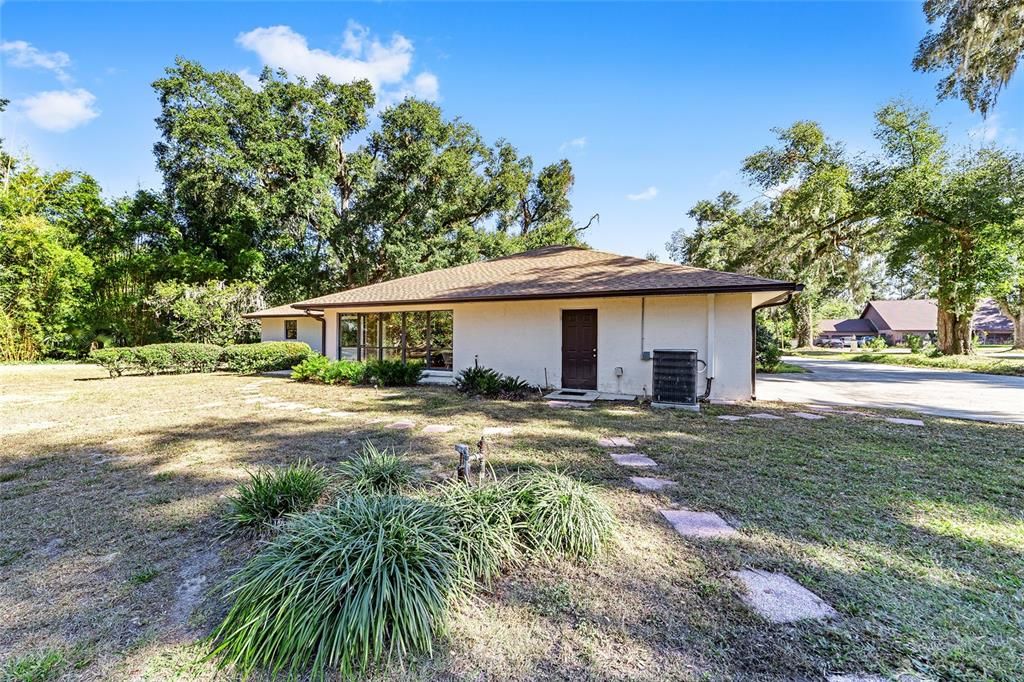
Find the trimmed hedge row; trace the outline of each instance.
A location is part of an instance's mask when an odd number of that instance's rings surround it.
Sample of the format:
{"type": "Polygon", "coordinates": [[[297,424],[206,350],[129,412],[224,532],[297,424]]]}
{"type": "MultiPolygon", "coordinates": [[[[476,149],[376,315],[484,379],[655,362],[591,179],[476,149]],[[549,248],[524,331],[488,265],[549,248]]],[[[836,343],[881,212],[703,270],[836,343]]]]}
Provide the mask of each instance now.
{"type": "Polygon", "coordinates": [[[212,344],[190,343],[166,343],[135,347],[108,348],[93,350],[89,357],[95,363],[107,369],[111,377],[117,377],[132,369],[152,376],[162,372],[181,373],[214,372],[222,362],[232,371],[247,373],[288,369],[314,354],[307,344],[299,342],[269,342],[223,347],[212,344]]]}
{"type": "Polygon", "coordinates": [[[420,361],[412,361],[405,363],[398,360],[380,360],[362,361],[342,360],[332,361],[322,356],[312,356],[293,368],[292,378],[299,381],[328,384],[340,384],[392,386],[414,386],[420,381],[424,368],[424,363],[420,361]]]}

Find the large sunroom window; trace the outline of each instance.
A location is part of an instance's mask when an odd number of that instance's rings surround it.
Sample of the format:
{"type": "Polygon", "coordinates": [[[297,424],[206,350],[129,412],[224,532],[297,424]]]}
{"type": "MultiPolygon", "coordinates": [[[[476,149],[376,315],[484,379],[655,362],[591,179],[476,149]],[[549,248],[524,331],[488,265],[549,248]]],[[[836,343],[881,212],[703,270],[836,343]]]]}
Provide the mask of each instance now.
{"type": "Polygon", "coordinates": [[[447,371],[452,370],[453,334],[453,311],[415,311],[411,312],[349,314],[339,315],[338,344],[338,358],[363,360],[384,359],[407,361],[414,360],[424,361],[428,369],[447,371]]]}

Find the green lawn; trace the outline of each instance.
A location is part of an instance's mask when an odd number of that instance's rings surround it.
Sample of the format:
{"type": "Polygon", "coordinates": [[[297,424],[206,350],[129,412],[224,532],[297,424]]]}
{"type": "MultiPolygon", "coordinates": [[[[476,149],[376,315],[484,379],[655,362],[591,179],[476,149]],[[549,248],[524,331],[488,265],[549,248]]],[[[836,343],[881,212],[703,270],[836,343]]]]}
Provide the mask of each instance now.
{"type": "Polygon", "coordinates": [[[0,671],[40,669],[46,678],[206,679],[212,672],[198,661],[202,638],[226,608],[215,588],[257,548],[256,541],[223,536],[224,496],[252,469],[306,458],[332,469],[355,452],[364,439],[400,448],[424,482],[451,473],[455,464],[454,443],[476,441],[486,426],[513,426],[512,436],[493,436],[491,462],[499,475],[525,467],[556,467],[599,485],[622,527],[612,548],[593,564],[532,565],[505,577],[459,612],[433,655],[379,673],[380,679],[492,679],[771,680],[822,679],[825,674],[915,672],[938,679],[1020,679],[1024,604],[1024,480],[1020,475],[1022,427],[928,418],[924,427],[894,425],[870,415],[832,414],[820,421],[804,421],[783,405],[715,406],[699,414],[608,404],[588,410],[552,409],[541,402],[506,403],[466,399],[445,388],[381,390],[315,386],[277,379],[261,385],[260,396],[354,414],[346,417],[270,408],[242,390],[252,379],[228,375],[103,378],[103,371],[86,366],[0,367],[0,497],[5,523],[0,539],[0,671]],[[729,572],[743,566],[785,572],[832,604],[842,615],[833,622],[771,625],[745,608],[729,572]],[[627,436],[680,486],[664,494],[639,493],[596,441],[608,435],[627,436]],[[657,513],[670,505],[717,512],[742,531],[735,541],[685,541],[657,513]],[[756,410],[785,415],[784,421],[720,421],[715,416],[756,410]],[[419,429],[430,423],[454,425],[450,433],[423,435],[419,429]],[[386,428],[400,418],[417,422],[413,431],[386,428]]]}
{"type": "Polygon", "coordinates": [[[1000,358],[996,352],[982,353],[971,356],[954,356],[930,357],[925,354],[912,354],[904,350],[898,349],[887,351],[853,353],[822,349],[799,349],[790,351],[790,355],[798,357],[824,357],[840,360],[881,364],[961,370],[989,374],[1024,376],[1024,359],[1012,358],[1000,358]]]}

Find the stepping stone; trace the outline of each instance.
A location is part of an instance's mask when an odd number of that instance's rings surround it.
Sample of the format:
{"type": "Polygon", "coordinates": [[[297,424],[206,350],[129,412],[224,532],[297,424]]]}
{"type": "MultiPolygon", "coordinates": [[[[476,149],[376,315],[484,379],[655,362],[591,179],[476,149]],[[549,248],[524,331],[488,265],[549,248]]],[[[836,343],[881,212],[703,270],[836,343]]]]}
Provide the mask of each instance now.
{"type": "Polygon", "coordinates": [[[847,415],[858,416],[866,417],[871,415],[870,414],[862,411],[854,410],[837,410],[839,413],[847,415]]]}
{"type": "Polygon", "coordinates": [[[307,411],[312,414],[323,414],[328,412],[328,410],[324,408],[316,407],[308,410],[307,411]]]}
{"type": "Polygon", "coordinates": [[[327,412],[328,416],[339,418],[345,418],[354,416],[355,413],[346,411],[331,411],[327,412]]]}
{"type": "Polygon", "coordinates": [[[268,403],[275,402],[271,399],[266,397],[259,396],[253,397],[246,398],[244,402],[247,404],[253,404],[268,403]]]}
{"type": "Polygon", "coordinates": [[[811,619],[824,619],[838,617],[838,612],[812,592],[803,587],[793,579],[781,573],[772,573],[755,569],[746,569],[729,573],[744,585],[746,592],[740,597],[746,605],[773,623],[788,623],[811,619]]]}
{"type": "Polygon", "coordinates": [[[626,437],[603,437],[598,439],[598,444],[602,447],[635,447],[633,443],[626,437]]]}
{"type": "Polygon", "coordinates": [[[566,408],[587,409],[591,409],[591,404],[558,400],[548,400],[547,403],[548,407],[553,408],[566,408]]]}
{"type": "Polygon", "coordinates": [[[746,417],[737,415],[721,415],[717,417],[719,420],[731,422],[739,421],[747,419],[746,417]]]}
{"type": "Polygon", "coordinates": [[[657,463],[648,457],[640,453],[626,453],[622,454],[611,454],[612,459],[618,464],[622,466],[633,467],[656,467],[657,463]]]}
{"type": "Polygon", "coordinates": [[[379,424],[388,421],[388,419],[383,417],[379,418],[373,418],[366,421],[365,424],[370,425],[379,424]]]}
{"type": "Polygon", "coordinates": [[[422,431],[424,433],[446,433],[452,431],[455,427],[451,425],[434,424],[430,424],[423,428],[422,431]]]}
{"type": "Polygon", "coordinates": [[[659,491],[665,488],[678,485],[675,481],[667,479],[640,477],[630,477],[632,483],[642,490],[653,491],[659,491]]]}
{"type": "Polygon", "coordinates": [[[711,512],[699,512],[688,510],[660,510],[663,516],[681,536],[691,538],[722,538],[736,536],[739,532],[716,514],[711,512]]]}
{"type": "Polygon", "coordinates": [[[400,430],[411,429],[415,427],[415,422],[406,420],[402,420],[388,424],[386,428],[400,430]]]}
{"type": "Polygon", "coordinates": [[[784,418],[777,415],[766,413],[754,413],[747,416],[751,417],[750,418],[766,420],[780,420],[784,418]]]}
{"type": "Polygon", "coordinates": [[[513,427],[485,427],[482,431],[483,435],[512,435],[513,431],[513,427]]]}
{"type": "Polygon", "coordinates": [[[807,408],[817,411],[824,411],[826,412],[835,410],[832,406],[822,405],[808,405],[807,408]]]}
{"type": "Polygon", "coordinates": [[[924,426],[924,422],[919,419],[897,418],[886,418],[885,421],[895,424],[905,425],[920,426],[924,426]]]}
{"type": "Polygon", "coordinates": [[[818,420],[826,418],[822,415],[803,412],[793,412],[794,416],[804,419],[809,420],[818,420]]]}
{"type": "Polygon", "coordinates": [[[284,402],[274,403],[268,405],[271,407],[277,409],[287,410],[291,411],[300,410],[308,408],[308,406],[304,404],[300,403],[284,402]]]}

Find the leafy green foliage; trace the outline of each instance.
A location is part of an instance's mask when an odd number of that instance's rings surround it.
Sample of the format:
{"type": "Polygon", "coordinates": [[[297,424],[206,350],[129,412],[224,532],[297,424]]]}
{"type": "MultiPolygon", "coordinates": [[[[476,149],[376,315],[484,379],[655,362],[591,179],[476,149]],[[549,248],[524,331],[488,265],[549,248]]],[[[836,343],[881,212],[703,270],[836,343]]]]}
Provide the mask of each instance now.
{"type": "Polygon", "coordinates": [[[519,519],[526,529],[525,542],[543,557],[563,557],[578,560],[589,560],[598,555],[614,534],[616,523],[613,515],[599,497],[596,488],[557,472],[539,471],[520,475],[505,483],[515,497],[519,519]]]}
{"type": "Polygon", "coordinates": [[[330,480],[322,468],[305,461],[298,461],[283,469],[272,469],[249,473],[249,480],[239,485],[229,500],[230,506],[225,519],[235,528],[249,528],[271,523],[288,514],[307,511],[317,503],[327,490],[330,480]]]}
{"type": "Polygon", "coordinates": [[[259,321],[242,318],[243,314],[265,307],[262,292],[259,286],[250,282],[227,283],[218,281],[210,281],[202,284],[186,284],[178,282],[162,283],[156,286],[153,295],[146,301],[164,322],[172,338],[179,341],[196,342],[224,345],[250,342],[258,339],[259,321]]]}
{"type": "Polygon", "coordinates": [[[215,371],[223,353],[223,348],[214,344],[198,343],[169,343],[160,345],[170,353],[172,364],[172,370],[179,373],[192,372],[199,372],[206,373],[215,371]]]}
{"type": "Polygon", "coordinates": [[[404,363],[399,360],[374,360],[363,362],[343,359],[335,361],[313,358],[295,368],[292,377],[297,380],[329,384],[371,384],[390,387],[401,386],[415,386],[423,375],[424,363],[418,360],[404,363]]]}
{"type": "Polygon", "coordinates": [[[915,70],[927,72],[945,71],[937,86],[940,99],[955,97],[966,101],[971,110],[987,115],[995,105],[1000,91],[1008,84],[1024,54],[1024,25],[1019,4],[1013,1],[995,0],[976,2],[951,2],[947,0],[924,0],[924,11],[929,24],[942,23],[937,31],[929,31],[920,43],[913,64],[915,70]]]}
{"type": "Polygon", "coordinates": [[[455,532],[455,541],[459,566],[467,583],[477,580],[489,583],[505,569],[520,564],[526,549],[523,538],[527,527],[520,519],[518,499],[508,485],[497,483],[475,486],[456,481],[450,481],[439,486],[431,498],[445,510],[447,517],[455,532]]]}
{"type": "Polygon", "coordinates": [[[864,344],[865,348],[874,351],[882,351],[888,349],[888,344],[883,336],[875,336],[864,344]]]}
{"type": "Polygon", "coordinates": [[[230,370],[245,374],[260,372],[290,369],[303,362],[314,353],[307,343],[291,341],[282,341],[228,346],[224,349],[222,358],[230,370]]]}
{"type": "Polygon", "coordinates": [[[63,673],[69,664],[61,650],[50,649],[10,659],[3,664],[1,679],[5,682],[48,682],[58,679],[63,673]]]}
{"type": "Polygon", "coordinates": [[[782,352],[778,339],[759,318],[756,325],[755,356],[757,367],[764,371],[771,372],[775,370],[781,362],[782,352]]]}
{"type": "Polygon", "coordinates": [[[403,386],[413,386],[417,384],[422,376],[424,368],[424,362],[416,360],[403,363],[399,360],[374,360],[366,363],[366,375],[363,379],[363,383],[372,383],[382,386],[390,387],[403,386]]]}
{"type": "Polygon", "coordinates": [[[291,378],[298,381],[319,382],[325,383],[322,378],[325,371],[331,363],[327,357],[319,354],[312,354],[292,368],[291,378]]]}
{"type": "Polygon", "coordinates": [[[535,388],[521,378],[502,374],[493,369],[474,366],[462,370],[455,376],[454,385],[458,391],[470,395],[478,395],[489,398],[499,398],[509,400],[522,400],[535,388]]]}
{"type": "Polygon", "coordinates": [[[322,679],[329,670],[338,670],[343,677],[353,677],[369,667],[416,652],[431,652],[433,635],[445,629],[449,604],[458,591],[460,571],[456,562],[455,535],[443,508],[423,501],[394,496],[344,497],[328,508],[294,518],[266,548],[235,575],[229,597],[234,601],[227,615],[213,633],[214,653],[221,664],[234,666],[243,676],[264,668],[274,675],[310,673],[313,679],[322,679]]]}
{"type": "Polygon", "coordinates": [[[111,378],[120,376],[134,364],[135,353],[135,349],[129,348],[104,348],[91,351],[89,357],[92,361],[107,370],[111,378]]]}
{"type": "Polygon", "coordinates": [[[152,375],[171,370],[174,366],[175,361],[169,348],[161,343],[132,349],[133,353],[131,358],[132,364],[142,370],[145,374],[152,375]]]}
{"type": "Polygon", "coordinates": [[[353,494],[366,495],[392,495],[399,494],[411,484],[414,477],[410,466],[391,449],[380,450],[373,443],[366,441],[359,454],[340,465],[339,469],[344,482],[344,488],[353,494]]]}
{"type": "Polygon", "coordinates": [[[906,337],[906,342],[911,353],[919,353],[923,350],[924,344],[924,340],[921,336],[914,334],[908,334],[906,337]]]}

